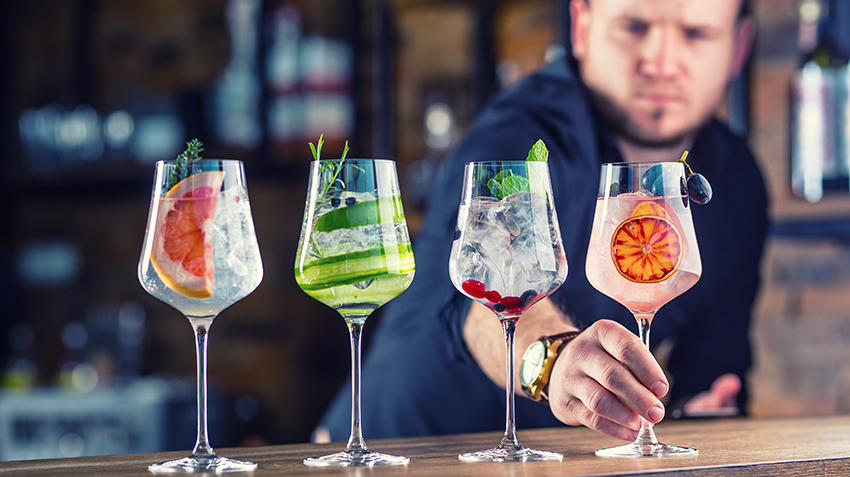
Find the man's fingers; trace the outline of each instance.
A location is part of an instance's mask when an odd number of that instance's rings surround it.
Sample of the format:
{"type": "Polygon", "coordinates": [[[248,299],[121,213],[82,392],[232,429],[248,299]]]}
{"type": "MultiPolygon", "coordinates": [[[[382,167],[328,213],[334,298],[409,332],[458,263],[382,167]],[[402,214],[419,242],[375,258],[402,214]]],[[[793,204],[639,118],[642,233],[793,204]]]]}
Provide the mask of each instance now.
{"type": "Polygon", "coordinates": [[[574,398],[567,402],[564,408],[569,414],[573,418],[571,424],[581,424],[591,429],[614,438],[630,441],[634,441],[638,436],[640,425],[640,420],[635,414],[630,413],[635,419],[627,425],[623,425],[607,418],[591,410],[579,399],[574,398]]]}
{"type": "MultiPolygon", "coordinates": [[[[634,412],[606,387],[590,377],[586,377],[573,387],[573,395],[575,399],[571,400],[570,405],[577,406],[579,402],[583,409],[603,419],[631,429],[638,429],[640,425],[639,416],[634,412]]],[[[590,417],[585,417],[586,421],[590,417]]],[[[581,422],[586,425],[586,422],[581,422]]]]}
{"type": "Polygon", "coordinates": [[[633,334],[617,323],[599,321],[568,345],[564,353],[569,362],[580,363],[579,369],[587,379],[576,379],[573,384],[588,382],[596,383],[603,388],[618,402],[615,406],[606,399],[593,399],[600,394],[588,385],[571,389],[573,394],[580,398],[590,410],[621,424],[625,424],[624,408],[628,408],[652,422],[659,422],[664,414],[663,406],[656,395],[666,393],[666,379],[651,354],[633,334]],[[647,381],[651,382],[652,390],[637,377],[644,376],[647,381]]]}
{"type": "Polygon", "coordinates": [[[730,405],[734,404],[736,398],[742,386],[740,378],[734,374],[730,373],[718,377],[712,384],[710,392],[717,398],[717,402],[722,406],[730,405]]]}
{"type": "Polygon", "coordinates": [[[663,397],[667,392],[669,385],[663,371],[651,353],[636,336],[627,329],[615,322],[600,320],[596,331],[602,348],[613,358],[626,366],[631,373],[644,387],[652,392],[657,397],[663,397]]]}
{"type": "Polygon", "coordinates": [[[712,384],[710,389],[699,394],[686,403],[685,409],[690,413],[697,412],[705,412],[716,411],[724,407],[735,406],[736,397],[740,391],[742,384],[740,378],[734,374],[730,373],[718,377],[712,384]]]}

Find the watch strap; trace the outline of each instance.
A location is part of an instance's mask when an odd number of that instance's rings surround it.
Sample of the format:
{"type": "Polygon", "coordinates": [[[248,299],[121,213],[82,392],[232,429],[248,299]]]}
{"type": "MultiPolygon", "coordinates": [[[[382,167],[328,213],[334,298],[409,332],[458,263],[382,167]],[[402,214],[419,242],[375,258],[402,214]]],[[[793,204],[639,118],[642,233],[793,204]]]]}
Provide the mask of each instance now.
{"type": "Polygon", "coordinates": [[[535,381],[528,387],[523,386],[523,391],[531,398],[541,403],[548,404],[548,387],[552,369],[557,358],[567,343],[568,343],[579,335],[581,331],[576,330],[540,337],[537,341],[542,341],[546,344],[547,352],[545,361],[543,367],[535,381]]]}

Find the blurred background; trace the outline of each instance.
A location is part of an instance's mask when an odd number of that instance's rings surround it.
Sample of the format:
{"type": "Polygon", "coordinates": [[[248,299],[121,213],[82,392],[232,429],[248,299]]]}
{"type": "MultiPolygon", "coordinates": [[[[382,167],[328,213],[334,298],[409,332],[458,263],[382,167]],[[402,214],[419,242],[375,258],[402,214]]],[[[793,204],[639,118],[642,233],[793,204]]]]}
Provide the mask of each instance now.
{"type": "MultiPolygon", "coordinates": [[[[135,276],[148,210],[154,161],[174,158],[192,137],[203,140],[208,158],[243,159],[266,276],[258,289],[215,320],[210,343],[210,431],[214,447],[304,442],[349,372],[348,334],[339,315],[299,291],[292,271],[303,211],[310,142],[325,134],[325,157],[338,156],[346,139],[353,149],[348,157],[383,157],[397,160],[408,224],[415,235],[433,173],[491,95],[568,51],[568,0],[33,0],[2,3],[0,140],[5,144],[0,181],[0,460],[191,449],[195,431],[195,360],[191,327],[177,311],[144,293],[135,276]]],[[[752,0],[759,27],[753,58],[719,112],[753,147],[768,181],[773,222],[752,333],[756,345],[749,414],[756,416],[850,413],[850,152],[850,109],[847,62],[850,52],[850,5],[842,0],[752,0]]],[[[366,326],[365,346],[378,319],[366,326]]]]}

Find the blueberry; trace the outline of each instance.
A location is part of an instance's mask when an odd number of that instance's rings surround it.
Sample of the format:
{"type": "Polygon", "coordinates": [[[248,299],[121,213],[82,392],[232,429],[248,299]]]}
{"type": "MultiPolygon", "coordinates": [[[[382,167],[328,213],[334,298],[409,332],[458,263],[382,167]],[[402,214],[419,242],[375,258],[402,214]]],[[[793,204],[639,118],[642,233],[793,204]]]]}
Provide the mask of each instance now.
{"type": "Polygon", "coordinates": [[[453,241],[456,240],[458,240],[461,236],[461,230],[456,225],[454,232],[453,241]]]}
{"type": "Polygon", "coordinates": [[[694,173],[688,177],[687,184],[688,194],[691,200],[698,204],[707,204],[711,199],[713,194],[711,186],[705,177],[698,173],[694,173]]]}
{"type": "Polygon", "coordinates": [[[332,199],[331,197],[331,203],[332,207],[336,208],[340,206],[341,200],[341,199],[337,197],[333,197],[332,199]]]}
{"type": "Polygon", "coordinates": [[[355,198],[353,197],[349,197],[345,199],[346,206],[352,206],[357,202],[355,198]]]}
{"type": "Polygon", "coordinates": [[[523,308],[532,300],[537,297],[538,293],[534,290],[527,290],[520,295],[520,302],[518,307],[523,308]]]}
{"type": "Polygon", "coordinates": [[[508,307],[499,303],[496,303],[493,307],[493,308],[495,311],[500,313],[505,311],[509,308],[508,307]]]}
{"type": "Polygon", "coordinates": [[[641,187],[654,196],[665,196],[664,191],[663,168],[659,163],[647,170],[641,177],[641,187]]]}

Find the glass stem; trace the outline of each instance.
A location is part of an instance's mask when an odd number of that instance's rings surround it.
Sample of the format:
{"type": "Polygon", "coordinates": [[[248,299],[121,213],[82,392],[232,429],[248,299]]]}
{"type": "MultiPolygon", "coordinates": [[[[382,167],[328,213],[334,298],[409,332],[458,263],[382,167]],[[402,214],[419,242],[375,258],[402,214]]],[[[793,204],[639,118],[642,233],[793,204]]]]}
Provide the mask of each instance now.
{"type": "Polygon", "coordinates": [[[197,439],[191,457],[207,460],[215,459],[216,455],[209,443],[208,433],[207,394],[207,346],[209,329],[214,319],[214,315],[210,317],[188,317],[194,329],[196,341],[197,379],[197,439]]]}
{"type": "Polygon", "coordinates": [[[345,452],[352,454],[366,454],[370,452],[363,438],[361,424],[361,342],[363,323],[358,320],[346,320],[349,327],[351,347],[351,379],[352,387],[351,414],[352,418],[351,423],[351,434],[345,452]]]}
{"type": "Polygon", "coordinates": [[[516,320],[512,319],[502,319],[501,322],[503,326],[506,346],[506,424],[504,436],[499,446],[502,449],[507,449],[518,450],[522,448],[517,436],[515,422],[514,375],[515,368],[514,359],[514,340],[515,336],[516,320]]]}
{"type": "MultiPolygon", "coordinates": [[[[649,339],[651,322],[655,313],[633,313],[638,323],[639,336],[643,344],[650,350],[650,343],[649,339]]],[[[641,417],[641,430],[634,444],[645,446],[650,446],[659,444],[653,429],[653,424],[645,419],[641,417]]]]}

